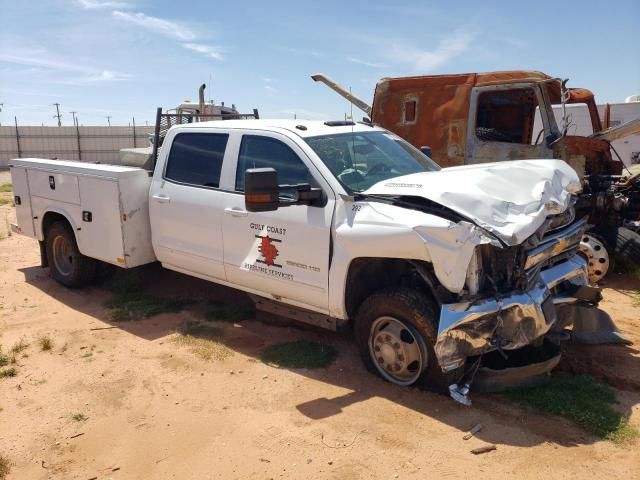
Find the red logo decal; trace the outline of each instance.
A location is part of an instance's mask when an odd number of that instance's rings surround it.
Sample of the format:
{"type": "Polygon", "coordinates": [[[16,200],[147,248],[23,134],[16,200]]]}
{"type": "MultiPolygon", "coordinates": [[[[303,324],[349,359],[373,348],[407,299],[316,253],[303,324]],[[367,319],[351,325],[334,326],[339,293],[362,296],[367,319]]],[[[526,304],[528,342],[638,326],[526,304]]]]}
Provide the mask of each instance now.
{"type": "Polygon", "coordinates": [[[270,238],[267,234],[266,236],[255,236],[261,239],[261,242],[258,248],[259,253],[264,257],[264,260],[256,260],[259,262],[271,266],[281,267],[281,265],[276,264],[275,261],[279,254],[279,252],[273,242],[280,242],[280,240],[270,238]]]}

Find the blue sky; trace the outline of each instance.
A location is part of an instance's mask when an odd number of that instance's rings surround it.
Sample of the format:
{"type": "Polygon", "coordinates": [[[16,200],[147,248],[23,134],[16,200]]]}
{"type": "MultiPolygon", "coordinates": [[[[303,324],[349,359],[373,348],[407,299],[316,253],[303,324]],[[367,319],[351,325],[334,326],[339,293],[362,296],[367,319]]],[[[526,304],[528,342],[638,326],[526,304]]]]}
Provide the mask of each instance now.
{"type": "Polygon", "coordinates": [[[591,88],[599,102],[622,102],[627,95],[640,93],[640,1],[490,2],[450,1],[446,2],[336,1],[296,2],[262,1],[40,0],[0,0],[0,121],[5,126],[17,116],[20,124],[54,125],[55,102],[60,102],[64,125],[72,124],[70,111],[77,111],[82,125],[104,125],[109,114],[112,124],[127,124],[134,115],[138,124],[153,122],[156,107],[172,108],[185,99],[197,100],[197,88],[202,81],[208,84],[208,98],[235,104],[242,112],[257,107],[264,117],[341,118],[350,106],[327,88],[310,80],[311,73],[324,72],[370,103],[377,79],[387,76],[469,72],[509,69],[533,69],[570,79],[569,85],[591,88]]]}

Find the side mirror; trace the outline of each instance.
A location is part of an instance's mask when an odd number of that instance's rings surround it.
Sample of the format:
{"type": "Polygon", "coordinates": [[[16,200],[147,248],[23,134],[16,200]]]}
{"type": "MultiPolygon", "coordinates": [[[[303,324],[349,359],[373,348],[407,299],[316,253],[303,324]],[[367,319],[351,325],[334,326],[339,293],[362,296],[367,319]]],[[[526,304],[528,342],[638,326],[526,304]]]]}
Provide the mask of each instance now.
{"type": "Polygon", "coordinates": [[[278,209],[279,203],[279,192],[277,172],[272,168],[258,168],[254,169],[247,169],[245,173],[245,208],[251,212],[259,212],[274,211],[278,209]]]}
{"type": "Polygon", "coordinates": [[[321,189],[311,187],[308,183],[292,185],[279,185],[277,171],[272,168],[256,168],[245,170],[245,208],[251,212],[259,212],[274,211],[281,207],[296,205],[311,205],[318,206],[326,204],[325,198],[321,189]],[[288,197],[281,200],[280,195],[288,197]]]}
{"type": "Polygon", "coordinates": [[[545,142],[547,147],[552,147],[555,143],[558,140],[563,137],[556,135],[558,134],[550,133],[549,134],[545,136],[545,142]]]}
{"type": "Polygon", "coordinates": [[[427,146],[421,146],[420,149],[421,152],[425,155],[431,158],[432,151],[431,147],[427,146]]]}

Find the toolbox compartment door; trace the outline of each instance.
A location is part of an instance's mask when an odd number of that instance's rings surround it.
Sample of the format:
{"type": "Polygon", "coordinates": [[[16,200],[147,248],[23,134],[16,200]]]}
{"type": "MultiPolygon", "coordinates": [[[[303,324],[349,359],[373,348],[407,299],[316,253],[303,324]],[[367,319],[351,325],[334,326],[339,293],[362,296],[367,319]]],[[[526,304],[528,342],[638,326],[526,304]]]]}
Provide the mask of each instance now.
{"type": "Polygon", "coordinates": [[[26,168],[18,167],[11,167],[11,175],[14,195],[17,223],[21,233],[34,238],[35,233],[30,193],[27,172],[26,168]]]}
{"type": "Polygon", "coordinates": [[[46,171],[35,169],[29,169],[28,176],[31,196],[53,200],[76,205],[80,205],[79,181],[77,175],[52,171],[46,171]]]}

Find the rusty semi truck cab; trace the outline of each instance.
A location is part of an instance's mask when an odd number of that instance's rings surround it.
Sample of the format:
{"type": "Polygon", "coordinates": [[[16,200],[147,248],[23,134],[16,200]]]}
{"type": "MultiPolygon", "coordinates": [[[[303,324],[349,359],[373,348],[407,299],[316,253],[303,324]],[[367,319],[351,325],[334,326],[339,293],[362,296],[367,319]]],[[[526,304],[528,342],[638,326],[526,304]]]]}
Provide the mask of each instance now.
{"type": "MultiPolygon", "coordinates": [[[[499,72],[444,75],[380,79],[376,87],[370,118],[374,123],[393,131],[417,146],[430,146],[433,159],[443,166],[451,166],[507,160],[542,158],[559,158],[568,162],[582,178],[585,174],[620,174],[622,163],[612,160],[608,142],[594,138],[564,135],[554,118],[552,105],[562,103],[562,81],[537,71],[507,71],[499,72]],[[534,132],[536,115],[540,115],[543,128],[534,132]]],[[[564,103],[587,103],[595,132],[600,132],[601,126],[593,95],[588,89],[564,89],[564,103]]]]}
{"type": "MultiPolygon", "coordinates": [[[[566,88],[566,82],[537,71],[518,70],[480,73],[383,78],[376,84],[372,107],[321,73],[311,76],[316,81],[321,81],[366,113],[373,124],[381,126],[397,134],[418,148],[429,147],[429,155],[443,167],[511,160],[556,158],[563,160],[573,167],[584,185],[576,210],[578,215],[587,216],[594,227],[584,238],[585,255],[590,258],[590,277],[593,282],[605,276],[609,263],[608,250],[618,252],[618,227],[640,226],[640,175],[622,176],[623,164],[618,157],[613,157],[610,141],[640,132],[640,119],[603,132],[593,92],[582,88],[566,88]],[[562,118],[557,122],[552,105],[586,104],[594,134],[590,136],[569,135],[570,117],[564,108],[562,118]]],[[[640,265],[640,256],[632,252],[632,260],[640,265]]],[[[636,242],[640,250],[640,236],[636,242]]]]}

